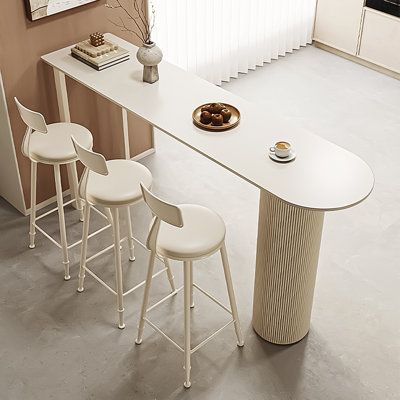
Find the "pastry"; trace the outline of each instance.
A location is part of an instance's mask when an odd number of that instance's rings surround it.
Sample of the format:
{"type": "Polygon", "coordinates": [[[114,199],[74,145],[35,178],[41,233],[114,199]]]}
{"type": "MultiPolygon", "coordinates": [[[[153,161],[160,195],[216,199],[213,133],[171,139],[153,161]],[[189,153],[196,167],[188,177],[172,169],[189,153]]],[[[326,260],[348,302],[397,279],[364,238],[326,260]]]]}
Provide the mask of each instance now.
{"type": "Polygon", "coordinates": [[[225,108],[221,110],[220,114],[221,114],[223,118],[223,122],[225,123],[229,122],[230,118],[231,118],[232,114],[230,110],[226,108],[225,108]]]}
{"type": "Polygon", "coordinates": [[[207,104],[205,105],[202,107],[201,108],[202,113],[204,111],[210,112],[211,114],[210,108],[210,104],[207,104]]]}
{"type": "Polygon", "coordinates": [[[212,114],[211,119],[212,125],[217,126],[222,126],[223,124],[223,118],[221,114],[212,114]]]}
{"type": "Polygon", "coordinates": [[[209,111],[213,114],[220,114],[222,109],[226,108],[225,107],[223,104],[219,103],[212,103],[208,106],[210,106],[210,110],[209,111]]]}
{"type": "Polygon", "coordinates": [[[210,124],[212,120],[212,114],[210,112],[206,111],[202,111],[200,115],[200,122],[207,125],[208,124],[210,124]]]}

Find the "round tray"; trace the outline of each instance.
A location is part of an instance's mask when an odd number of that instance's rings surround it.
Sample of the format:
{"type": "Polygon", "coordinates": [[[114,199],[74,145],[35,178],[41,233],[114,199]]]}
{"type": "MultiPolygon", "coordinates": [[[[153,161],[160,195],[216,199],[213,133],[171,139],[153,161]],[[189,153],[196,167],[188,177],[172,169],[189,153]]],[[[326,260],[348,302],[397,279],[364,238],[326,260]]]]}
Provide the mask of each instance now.
{"type": "Polygon", "coordinates": [[[223,131],[231,129],[235,127],[239,124],[240,120],[240,113],[238,109],[230,104],[222,103],[231,111],[232,115],[229,121],[220,126],[215,126],[211,124],[203,124],[200,120],[201,108],[206,105],[210,104],[212,103],[206,103],[197,107],[193,112],[192,116],[194,124],[198,127],[204,130],[211,131],[223,131]]]}

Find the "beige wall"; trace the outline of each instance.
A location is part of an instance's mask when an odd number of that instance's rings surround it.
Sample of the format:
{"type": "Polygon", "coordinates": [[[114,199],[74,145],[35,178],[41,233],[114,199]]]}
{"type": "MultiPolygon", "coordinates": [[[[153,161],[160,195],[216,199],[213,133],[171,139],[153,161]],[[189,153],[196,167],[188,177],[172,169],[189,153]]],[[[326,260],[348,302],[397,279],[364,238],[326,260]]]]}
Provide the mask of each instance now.
{"type": "MultiPolygon", "coordinates": [[[[0,69],[3,75],[4,85],[25,199],[29,208],[30,174],[30,161],[21,155],[20,148],[26,127],[20,119],[13,101],[14,96],[18,97],[25,105],[44,114],[48,123],[57,122],[59,118],[52,69],[39,60],[41,55],[66,46],[86,38],[93,31],[111,32],[123,37],[124,35],[108,21],[111,13],[116,13],[105,8],[103,0],[31,23],[26,17],[23,0],[0,0],[0,69]]],[[[103,153],[107,158],[116,157],[123,157],[122,124],[120,109],[106,100],[68,79],[68,88],[72,121],[84,125],[93,133],[95,150],[103,153]]],[[[151,127],[130,115],[129,120],[132,155],[137,154],[151,147],[151,127]]],[[[39,165],[38,174],[38,203],[55,194],[53,173],[51,167],[39,165]]],[[[128,40],[136,42],[132,34],[124,36],[128,40]]]]}

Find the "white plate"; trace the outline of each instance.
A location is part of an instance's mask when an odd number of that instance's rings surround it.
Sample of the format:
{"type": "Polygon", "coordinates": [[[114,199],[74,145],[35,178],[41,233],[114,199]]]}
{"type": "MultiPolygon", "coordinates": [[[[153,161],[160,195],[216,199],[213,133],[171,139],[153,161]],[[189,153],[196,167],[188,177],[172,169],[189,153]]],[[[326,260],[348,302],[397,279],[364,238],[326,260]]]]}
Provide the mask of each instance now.
{"type": "Polygon", "coordinates": [[[269,152],[269,157],[274,161],[280,163],[287,163],[293,161],[296,157],[296,153],[293,151],[291,151],[289,156],[284,158],[279,157],[273,152],[269,152]]]}

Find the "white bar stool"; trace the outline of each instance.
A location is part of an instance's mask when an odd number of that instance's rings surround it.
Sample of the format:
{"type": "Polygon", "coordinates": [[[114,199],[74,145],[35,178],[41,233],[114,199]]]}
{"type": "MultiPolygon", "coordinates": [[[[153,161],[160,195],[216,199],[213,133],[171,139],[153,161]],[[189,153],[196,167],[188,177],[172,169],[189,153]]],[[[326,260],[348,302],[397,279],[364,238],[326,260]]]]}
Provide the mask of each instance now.
{"type": "Polygon", "coordinates": [[[149,263],[136,344],[141,344],[144,326],[147,323],[177,348],[184,353],[185,362],[184,366],[186,378],[184,384],[187,389],[191,386],[190,376],[191,364],[191,355],[230,324],[234,324],[238,346],[242,347],[244,343],[240,324],[225,244],[225,236],[226,230],[225,225],[220,216],[210,209],[201,206],[184,204],[177,206],[166,203],[153,195],[145,186],[141,185],[144,199],[155,216],[147,240],[147,246],[151,253],[149,263]],[[163,258],[183,261],[184,267],[184,284],[177,291],[184,289],[184,324],[185,328],[184,341],[184,349],[147,318],[146,314],[172,296],[171,294],[148,309],[149,296],[155,259],[157,255],[163,258]],[[232,316],[231,320],[195,347],[191,349],[190,308],[194,307],[193,296],[193,286],[220,306],[232,316]],[[210,294],[193,282],[193,261],[205,258],[211,255],[220,250],[230,304],[230,309],[222,304],[210,294]]]}
{"type": "Polygon", "coordinates": [[[64,213],[64,206],[76,201],[76,207],[81,213],[80,219],[83,220],[82,204],[78,195],[73,199],[72,193],[77,193],[78,181],[76,167],[76,163],[77,157],[72,144],[71,139],[72,135],[76,137],[85,148],[92,148],[92,135],[88,129],[80,125],[72,123],[56,123],[47,125],[42,114],[32,111],[25,107],[15,98],[14,98],[21,117],[27,128],[22,144],[22,153],[31,160],[31,201],[30,224],[30,241],[29,248],[35,248],[35,241],[36,229],[42,233],[52,242],[58,247],[62,249],[63,262],[64,268],[64,280],[70,280],[68,250],[81,242],[79,241],[69,246],[67,243],[64,213]],[[53,165],[54,169],[55,183],[57,202],[57,207],[37,217],[36,210],[37,163],[53,165]],[[52,237],[37,225],[37,221],[50,214],[58,209],[61,244],[52,237]],[[60,170],[60,165],[66,165],[69,172],[71,190],[71,200],[63,204],[63,199],[60,170]]]}
{"type": "MultiPolygon", "coordinates": [[[[134,262],[134,241],[146,248],[140,241],[133,237],[130,213],[130,206],[143,200],[140,184],[142,181],[146,187],[150,187],[152,183],[152,174],[147,168],[139,163],[130,160],[120,159],[106,161],[103,155],[87,150],[73,138],[72,139],[78,157],[85,167],[79,186],[79,193],[84,201],[84,222],[81,253],[78,292],[83,292],[83,285],[86,271],[117,297],[117,307],[119,318],[118,328],[125,329],[124,316],[124,306],[123,297],[131,293],[145,284],[145,280],[124,293],[121,260],[121,243],[128,239],[129,247],[129,260],[134,262]],[[91,206],[100,206],[104,208],[112,226],[114,244],[87,258],[87,246],[91,206]],[[116,290],[113,289],[87,267],[87,263],[113,248],[114,252],[116,276],[116,290]],[[128,236],[121,239],[120,230],[119,213],[120,209],[124,209],[126,213],[126,221],[128,228],[128,236]]],[[[167,267],[154,274],[154,277],[166,271],[173,294],[176,293],[172,274],[168,263],[164,262],[167,267]]]]}

